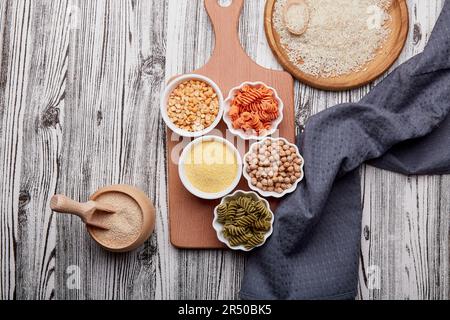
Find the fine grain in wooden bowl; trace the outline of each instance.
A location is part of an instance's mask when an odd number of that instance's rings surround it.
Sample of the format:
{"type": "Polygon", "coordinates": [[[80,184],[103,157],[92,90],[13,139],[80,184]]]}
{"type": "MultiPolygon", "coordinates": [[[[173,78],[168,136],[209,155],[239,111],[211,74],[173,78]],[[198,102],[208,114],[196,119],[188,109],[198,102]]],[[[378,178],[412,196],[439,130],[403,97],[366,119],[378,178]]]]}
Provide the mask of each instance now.
{"type": "Polygon", "coordinates": [[[391,32],[383,47],[379,49],[375,58],[367,64],[361,71],[336,77],[325,78],[312,76],[301,71],[290,61],[281,43],[278,35],[272,22],[274,7],[276,0],[267,0],[265,11],[265,30],[268,42],[273,52],[282,66],[300,81],[318,89],[334,91],[350,89],[360,87],[373,81],[389,69],[397,59],[402,51],[405,44],[409,28],[409,21],[408,10],[406,0],[394,0],[389,10],[392,19],[387,24],[391,27],[391,32]]]}
{"type": "Polygon", "coordinates": [[[136,249],[139,247],[150,237],[154,230],[156,217],[154,205],[144,192],[141,190],[129,185],[114,185],[106,187],[100,189],[89,198],[94,201],[102,195],[109,193],[122,193],[128,196],[137,202],[137,203],[141,209],[142,215],[142,225],[139,237],[131,244],[122,248],[118,248],[108,247],[103,244],[101,240],[96,237],[92,227],[87,227],[89,233],[96,242],[106,250],[114,252],[128,252],[136,249]]]}

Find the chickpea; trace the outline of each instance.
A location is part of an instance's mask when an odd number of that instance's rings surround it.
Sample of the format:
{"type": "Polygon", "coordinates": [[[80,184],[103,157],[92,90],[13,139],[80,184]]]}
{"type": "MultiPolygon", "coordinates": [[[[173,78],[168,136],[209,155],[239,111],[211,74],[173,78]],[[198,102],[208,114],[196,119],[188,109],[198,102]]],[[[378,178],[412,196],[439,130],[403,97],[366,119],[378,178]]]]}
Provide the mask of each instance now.
{"type": "Polygon", "coordinates": [[[251,184],[264,191],[268,191],[280,193],[292,187],[301,176],[301,166],[302,161],[297,153],[296,148],[281,141],[271,141],[267,139],[252,148],[252,153],[245,158],[248,165],[247,171],[250,175],[251,179],[251,184]]]}

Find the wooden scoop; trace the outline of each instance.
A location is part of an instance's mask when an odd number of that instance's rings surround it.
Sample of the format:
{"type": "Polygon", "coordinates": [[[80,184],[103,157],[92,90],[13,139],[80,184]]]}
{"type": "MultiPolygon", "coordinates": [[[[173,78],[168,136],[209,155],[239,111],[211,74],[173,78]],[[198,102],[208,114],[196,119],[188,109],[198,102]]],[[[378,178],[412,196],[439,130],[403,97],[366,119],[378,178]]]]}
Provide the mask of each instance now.
{"type": "Polygon", "coordinates": [[[286,4],[284,9],[283,16],[284,23],[289,32],[295,35],[301,35],[306,32],[306,31],[308,27],[310,17],[309,8],[307,4],[304,0],[288,0],[287,4],[286,4]],[[305,10],[304,15],[304,24],[303,28],[299,29],[292,28],[292,27],[288,22],[287,15],[292,6],[296,6],[294,5],[304,6],[305,10]]]}
{"type": "Polygon", "coordinates": [[[66,213],[75,215],[81,218],[84,223],[89,226],[107,230],[110,228],[98,222],[94,221],[93,217],[95,212],[99,212],[107,214],[114,214],[115,212],[114,207],[94,201],[89,201],[85,203],[81,203],[73,200],[63,195],[56,195],[52,197],[50,204],[52,210],[59,213],[66,213]]]}

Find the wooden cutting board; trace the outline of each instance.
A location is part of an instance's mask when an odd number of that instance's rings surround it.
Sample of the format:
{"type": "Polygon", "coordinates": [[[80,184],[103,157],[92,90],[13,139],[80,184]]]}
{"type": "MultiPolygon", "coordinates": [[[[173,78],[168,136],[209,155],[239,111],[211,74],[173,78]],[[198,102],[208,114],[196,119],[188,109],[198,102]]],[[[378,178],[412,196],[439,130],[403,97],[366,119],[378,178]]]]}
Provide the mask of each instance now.
{"type": "Polygon", "coordinates": [[[348,74],[336,77],[316,77],[305,73],[301,71],[290,61],[283,46],[280,42],[280,38],[273,24],[272,19],[276,0],[267,0],[265,11],[265,30],[269,45],[280,64],[296,78],[300,81],[316,88],[333,91],[350,89],[362,86],[371,82],[377,78],[389,69],[397,59],[401,53],[407,38],[409,27],[409,18],[406,0],[394,0],[388,11],[392,19],[387,24],[392,31],[383,46],[378,51],[374,59],[365,65],[361,71],[348,74]]]}
{"type": "MultiPolygon", "coordinates": [[[[205,0],[205,7],[208,13],[215,31],[215,47],[212,57],[205,66],[193,72],[209,77],[220,86],[225,99],[231,89],[245,81],[261,81],[276,89],[284,103],[284,118],[279,128],[279,134],[291,142],[295,142],[294,99],[293,77],[288,73],[266,69],[260,66],[250,59],[241,46],[238,35],[238,23],[244,0],[233,0],[231,5],[227,7],[221,7],[216,0],[205,0]]],[[[175,154],[181,154],[180,142],[182,139],[172,137],[173,133],[168,129],[167,135],[168,155],[168,182],[170,243],[179,248],[203,249],[226,248],[223,244],[217,240],[216,233],[212,226],[213,214],[213,209],[221,200],[211,201],[199,199],[192,195],[183,187],[178,174],[178,163],[172,160],[175,154]]],[[[248,190],[247,181],[243,177],[237,189],[248,190]]],[[[218,127],[225,138],[226,126],[222,120],[218,127]]],[[[240,138],[234,137],[234,145],[244,143],[240,138]]],[[[272,201],[271,205],[275,208],[276,202],[272,201]]]]}

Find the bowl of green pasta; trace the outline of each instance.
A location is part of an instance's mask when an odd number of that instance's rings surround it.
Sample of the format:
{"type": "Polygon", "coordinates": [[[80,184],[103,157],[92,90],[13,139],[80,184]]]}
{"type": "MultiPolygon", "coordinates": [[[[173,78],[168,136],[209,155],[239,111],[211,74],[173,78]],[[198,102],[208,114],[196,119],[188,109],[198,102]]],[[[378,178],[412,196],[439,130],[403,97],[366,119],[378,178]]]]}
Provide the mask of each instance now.
{"type": "Polygon", "coordinates": [[[217,233],[218,239],[225,244],[231,249],[235,250],[250,251],[263,245],[273,232],[274,215],[270,208],[268,201],[260,197],[257,193],[239,190],[223,198],[221,202],[214,210],[214,215],[213,226],[217,233]]]}

